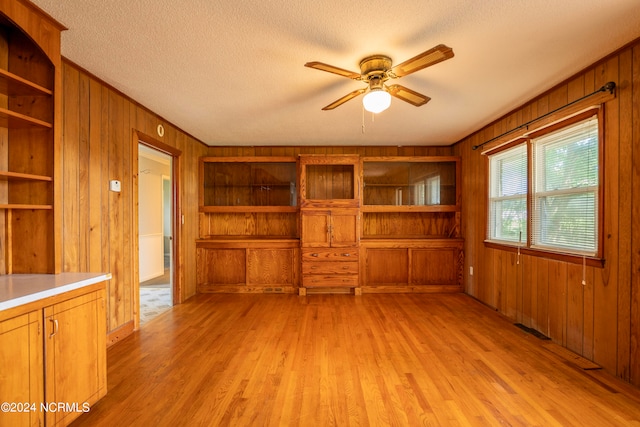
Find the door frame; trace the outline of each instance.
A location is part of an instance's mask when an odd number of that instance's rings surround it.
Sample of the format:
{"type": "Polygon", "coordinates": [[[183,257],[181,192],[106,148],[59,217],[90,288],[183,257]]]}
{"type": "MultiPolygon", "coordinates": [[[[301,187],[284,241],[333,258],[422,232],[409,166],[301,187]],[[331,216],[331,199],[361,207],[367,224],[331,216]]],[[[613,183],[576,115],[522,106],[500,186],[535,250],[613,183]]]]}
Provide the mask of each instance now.
{"type": "Polygon", "coordinates": [[[133,190],[134,206],[133,212],[135,220],[133,221],[134,235],[133,243],[134,247],[133,253],[134,298],[135,330],[140,328],[140,308],[139,255],[139,228],[138,224],[139,218],[139,206],[138,202],[139,188],[139,162],[138,145],[141,144],[172,157],[171,166],[172,204],[173,208],[171,221],[172,231],[171,249],[172,259],[171,277],[172,289],[172,302],[174,306],[183,302],[183,279],[184,275],[181,249],[183,216],[181,203],[180,184],[182,151],[134,129],[132,139],[133,176],[134,180],[133,190]]]}

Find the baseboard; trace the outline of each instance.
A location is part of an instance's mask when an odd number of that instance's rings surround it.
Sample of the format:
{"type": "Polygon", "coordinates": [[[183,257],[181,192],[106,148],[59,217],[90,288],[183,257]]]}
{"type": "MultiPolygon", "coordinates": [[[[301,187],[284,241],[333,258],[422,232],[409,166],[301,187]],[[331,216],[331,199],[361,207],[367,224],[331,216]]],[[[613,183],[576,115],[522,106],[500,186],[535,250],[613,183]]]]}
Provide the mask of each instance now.
{"type": "Polygon", "coordinates": [[[133,333],[134,329],[134,321],[132,320],[114,330],[109,332],[107,335],[107,348],[108,348],[116,343],[121,340],[133,333]]]}

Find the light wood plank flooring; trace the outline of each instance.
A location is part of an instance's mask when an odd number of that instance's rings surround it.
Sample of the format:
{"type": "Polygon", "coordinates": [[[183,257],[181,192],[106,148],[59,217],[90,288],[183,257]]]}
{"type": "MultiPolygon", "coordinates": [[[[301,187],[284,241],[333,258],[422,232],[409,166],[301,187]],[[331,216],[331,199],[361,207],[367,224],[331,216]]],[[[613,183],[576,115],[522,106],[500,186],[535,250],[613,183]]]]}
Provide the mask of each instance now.
{"type": "Polygon", "coordinates": [[[392,295],[314,295],[310,296],[278,295],[203,294],[171,309],[108,350],[108,395],[75,422],[75,426],[387,426],[424,426],[493,425],[538,426],[570,425],[581,426],[640,425],[640,391],[599,370],[585,370],[569,357],[558,356],[550,343],[526,333],[490,309],[463,294],[392,295]]]}

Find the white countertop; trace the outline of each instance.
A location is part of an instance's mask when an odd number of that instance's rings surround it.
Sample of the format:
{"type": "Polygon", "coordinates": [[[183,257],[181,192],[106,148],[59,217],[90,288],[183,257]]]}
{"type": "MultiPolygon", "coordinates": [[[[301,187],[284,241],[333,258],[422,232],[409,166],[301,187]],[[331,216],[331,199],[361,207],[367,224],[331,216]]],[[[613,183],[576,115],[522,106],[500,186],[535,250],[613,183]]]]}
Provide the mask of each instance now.
{"type": "Polygon", "coordinates": [[[111,273],[62,273],[58,274],[26,274],[0,275],[0,311],[15,307],[66,292],[111,279],[111,273]]]}

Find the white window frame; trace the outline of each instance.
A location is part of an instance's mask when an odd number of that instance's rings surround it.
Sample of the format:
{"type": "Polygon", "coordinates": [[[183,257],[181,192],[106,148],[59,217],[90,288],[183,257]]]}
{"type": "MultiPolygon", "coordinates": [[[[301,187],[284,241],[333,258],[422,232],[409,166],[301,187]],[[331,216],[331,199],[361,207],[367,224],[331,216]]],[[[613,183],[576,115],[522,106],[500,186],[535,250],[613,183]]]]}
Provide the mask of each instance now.
{"type": "MultiPolygon", "coordinates": [[[[531,195],[532,199],[531,220],[531,247],[540,249],[594,257],[598,252],[599,229],[598,225],[599,207],[599,159],[600,155],[599,142],[599,123],[596,115],[537,138],[531,138],[532,152],[532,182],[531,195]],[[596,147],[593,157],[590,151],[588,157],[580,159],[588,162],[586,169],[595,169],[595,174],[591,173],[590,177],[583,177],[581,184],[555,188],[547,188],[546,164],[547,148],[557,147],[561,150],[569,146],[581,145],[584,147],[587,140],[596,147]],[[562,224],[553,224],[547,220],[543,206],[551,199],[562,199],[569,200],[568,204],[573,203],[574,207],[565,209],[562,213],[566,214],[569,209],[575,211],[577,207],[585,213],[573,233],[567,232],[566,237],[558,235],[558,231],[552,232],[554,227],[562,228],[562,224]]],[[[571,169],[571,165],[585,164],[575,161],[567,163],[566,170],[571,169]]],[[[564,223],[571,227],[566,218],[564,223]]],[[[589,171],[584,171],[589,175],[589,171]]]]}
{"type": "Polygon", "coordinates": [[[527,238],[528,214],[527,204],[528,180],[528,161],[526,140],[489,157],[489,189],[487,235],[488,241],[511,245],[519,245],[526,244],[527,238]],[[518,232],[511,237],[500,232],[503,228],[505,217],[501,208],[510,201],[522,201],[524,209],[516,214],[519,223],[518,232]],[[520,192],[508,191],[502,186],[505,171],[502,167],[505,161],[516,162],[521,160],[523,165],[517,165],[522,170],[510,172],[517,174],[522,181],[519,187],[520,192]]]}
{"type": "Polygon", "coordinates": [[[487,229],[486,242],[500,245],[518,247],[535,253],[558,254],[557,256],[598,258],[602,258],[602,192],[603,180],[602,111],[599,107],[588,111],[521,136],[498,148],[491,149],[487,152],[488,158],[488,184],[487,229]],[[588,160],[595,161],[597,182],[594,182],[592,167],[586,185],[579,184],[562,188],[545,188],[542,148],[563,141],[570,141],[565,137],[572,129],[577,130],[583,126],[586,132],[592,132],[589,136],[597,145],[596,158],[588,160]],[[496,186],[500,183],[495,170],[497,161],[508,157],[511,150],[525,149],[527,158],[526,231],[520,240],[497,235],[491,218],[495,218],[495,205],[522,196],[513,194],[502,195],[496,186]],[[583,204],[585,214],[580,222],[592,227],[576,233],[576,242],[586,236],[590,239],[584,238],[582,246],[578,245],[570,238],[545,240],[545,222],[544,213],[541,209],[542,201],[551,197],[565,197],[574,201],[571,213],[575,213],[575,206],[585,200],[593,200],[592,205],[583,204]],[[584,123],[591,122],[591,126],[584,123]]]}

